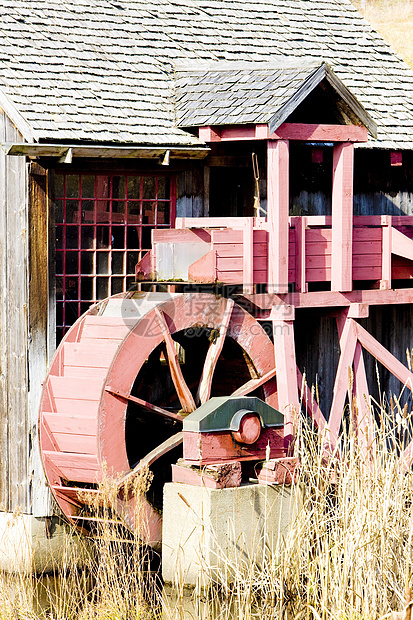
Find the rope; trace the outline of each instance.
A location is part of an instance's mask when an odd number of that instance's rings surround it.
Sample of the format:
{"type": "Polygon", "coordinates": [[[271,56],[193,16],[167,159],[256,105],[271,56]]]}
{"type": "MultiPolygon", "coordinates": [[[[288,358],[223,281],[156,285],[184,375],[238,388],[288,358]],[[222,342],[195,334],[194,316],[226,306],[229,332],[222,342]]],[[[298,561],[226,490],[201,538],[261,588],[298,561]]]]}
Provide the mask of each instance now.
{"type": "Polygon", "coordinates": [[[253,207],[254,217],[261,217],[260,196],[259,181],[260,179],[258,162],[258,158],[256,153],[252,153],[252,162],[255,185],[254,200],[253,207]]]}

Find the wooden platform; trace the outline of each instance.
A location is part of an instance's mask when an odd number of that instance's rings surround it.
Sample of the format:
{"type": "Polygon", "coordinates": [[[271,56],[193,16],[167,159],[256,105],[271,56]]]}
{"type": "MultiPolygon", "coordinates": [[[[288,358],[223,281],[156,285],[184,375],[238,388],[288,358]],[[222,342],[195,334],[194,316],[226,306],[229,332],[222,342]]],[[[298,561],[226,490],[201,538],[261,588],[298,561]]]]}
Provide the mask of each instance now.
{"type": "MultiPolygon", "coordinates": [[[[269,238],[268,223],[262,218],[183,218],[177,220],[177,228],[170,230],[153,230],[153,270],[157,270],[157,253],[162,245],[168,244],[172,247],[177,262],[184,262],[188,244],[199,246],[202,256],[188,267],[188,281],[209,283],[242,284],[245,292],[252,293],[254,284],[263,284],[269,282],[269,238]]],[[[361,216],[354,218],[352,237],[352,283],[363,283],[362,288],[388,290],[399,280],[410,280],[413,276],[413,217],[361,216]]],[[[302,293],[326,289],[325,284],[332,282],[333,244],[332,218],[327,216],[289,217],[288,262],[288,280],[289,290],[302,293]]]]}

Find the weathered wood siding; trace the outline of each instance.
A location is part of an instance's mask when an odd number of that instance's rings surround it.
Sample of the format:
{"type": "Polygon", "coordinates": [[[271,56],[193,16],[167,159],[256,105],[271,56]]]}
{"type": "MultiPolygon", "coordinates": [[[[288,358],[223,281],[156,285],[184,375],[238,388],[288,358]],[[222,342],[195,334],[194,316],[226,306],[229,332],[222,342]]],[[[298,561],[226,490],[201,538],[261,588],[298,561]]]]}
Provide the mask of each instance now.
{"type": "Polygon", "coordinates": [[[197,163],[191,163],[189,169],[179,173],[177,177],[177,192],[176,213],[177,217],[198,217],[208,215],[208,201],[209,195],[208,188],[209,178],[208,169],[204,170],[203,166],[197,163]]]}
{"type": "Polygon", "coordinates": [[[28,363],[29,380],[28,401],[28,415],[30,430],[30,446],[31,510],[35,516],[47,516],[51,509],[51,498],[44,474],[40,456],[37,432],[38,415],[42,386],[54,348],[55,338],[54,322],[51,318],[55,316],[55,297],[53,293],[54,281],[54,270],[49,268],[52,255],[49,249],[53,239],[53,228],[50,224],[49,191],[49,177],[51,173],[36,162],[31,162],[29,174],[29,206],[28,210],[29,220],[29,305],[28,328],[29,340],[28,363]]]}
{"type": "MultiPolygon", "coordinates": [[[[0,151],[0,509],[11,511],[20,509],[26,512],[30,509],[28,457],[29,453],[28,410],[28,222],[26,169],[25,159],[17,157],[7,157],[0,151]]],[[[1,142],[20,142],[24,140],[4,113],[0,109],[0,128],[1,142]]]]}
{"type": "MultiPolygon", "coordinates": [[[[309,387],[313,386],[317,392],[321,409],[327,416],[331,405],[335,377],[339,356],[339,344],[335,319],[327,313],[312,311],[297,311],[295,334],[297,353],[297,364],[305,374],[309,387]]],[[[407,305],[383,307],[370,307],[370,317],[359,322],[398,359],[407,366],[406,348],[411,351],[413,345],[413,308],[407,305]]],[[[363,351],[370,393],[377,403],[383,403],[390,412],[390,398],[400,400],[401,407],[407,402],[411,412],[412,398],[409,389],[403,389],[403,385],[369,354],[363,351]]]]}

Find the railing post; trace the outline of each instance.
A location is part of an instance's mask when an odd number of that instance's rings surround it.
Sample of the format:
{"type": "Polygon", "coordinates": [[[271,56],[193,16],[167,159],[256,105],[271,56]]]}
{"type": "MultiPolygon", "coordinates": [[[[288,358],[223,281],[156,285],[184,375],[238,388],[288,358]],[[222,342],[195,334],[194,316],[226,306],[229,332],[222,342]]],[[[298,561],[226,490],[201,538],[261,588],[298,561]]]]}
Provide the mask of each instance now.
{"type": "Polygon", "coordinates": [[[243,218],[243,293],[250,294],[254,292],[253,253],[253,228],[254,218],[250,217],[243,218]]]}
{"type": "Polygon", "coordinates": [[[382,276],[380,282],[380,289],[391,289],[391,272],[392,238],[392,220],[391,216],[386,216],[381,216],[382,230],[382,276]]]}
{"type": "Polygon", "coordinates": [[[307,292],[306,277],[306,266],[305,243],[305,239],[307,218],[303,216],[296,216],[290,219],[295,230],[295,292],[307,292]]]}
{"type": "Polygon", "coordinates": [[[354,143],[346,142],[335,144],[333,154],[333,177],[332,200],[332,248],[331,271],[331,290],[347,292],[352,290],[352,248],[353,226],[353,177],[354,155],[354,143]]]}
{"type": "Polygon", "coordinates": [[[268,293],[288,293],[288,272],[289,258],[288,254],[289,234],[289,140],[268,140],[267,145],[267,198],[268,242],[268,293]]]}

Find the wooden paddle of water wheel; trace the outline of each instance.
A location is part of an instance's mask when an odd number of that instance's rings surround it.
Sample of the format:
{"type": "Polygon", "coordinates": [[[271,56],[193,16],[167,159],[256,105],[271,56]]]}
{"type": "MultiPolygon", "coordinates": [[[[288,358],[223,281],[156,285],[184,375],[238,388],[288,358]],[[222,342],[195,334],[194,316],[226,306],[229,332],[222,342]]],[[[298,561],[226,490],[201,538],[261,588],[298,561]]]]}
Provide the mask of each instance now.
{"type": "MultiPolygon", "coordinates": [[[[406,287],[406,280],[413,278],[413,218],[381,216],[353,217],[352,187],[354,142],[367,140],[367,129],[357,126],[283,124],[271,135],[268,126],[233,128],[200,128],[199,136],[206,141],[267,140],[267,217],[177,219],[175,229],[152,231],[152,249],[136,267],[137,279],[172,281],[231,285],[239,303],[202,292],[177,294],[138,293],[110,298],[85,313],[67,334],[57,352],[44,386],[40,420],[41,449],[47,477],[54,495],[66,517],[87,530],[97,516],[90,514],[82,493],[85,488],[95,492],[105,474],[126,479],[146,463],[155,475],[139,518],[144,541],[156,546],[161,536],[162,485],[171,477],[171,467],[183,453],[183,462],[174,471],[174,480],[218,485],[215,475],[204,475],[199,466],[215,466],[220,476],[224,465],[267,459],[274,463],[261,478],[261,482],[279,482],[279,460],[293,476],[294,464],[287,455],[300,411],[305,410],[323,434],[325,449],[337,453],[346,399],[357,402],[354,421],[364,459],[371,458],[375,432],[363,351],[368,352],[412,391],[413,373],[361,325],[371,306],[413,303],[413,289],[406,287]],[[289,140],[333,143],[332,216],[289,217],[289,140]],[[319,312],[336,318],[341,353],[337,368],[330,411],[323,413],[302,379],[303,368],[297,366],[295,334],[298,325],[303,333],[311,329],[311,318],[319,312]],[[262,327],[271,325],[271,339],[262,327]],[[349,368],[355,377],[349,385],[349,368]]],[[[136,512],[134,499],[125,494],[120,483],[117,511],[132,529],[136,512]]],[[[406,442],[403,453],[406,470],[413,459],[413,443],[406,442]]]]}

